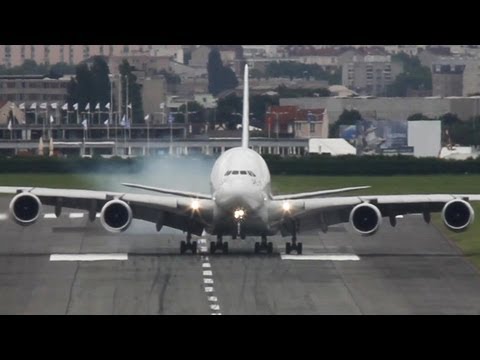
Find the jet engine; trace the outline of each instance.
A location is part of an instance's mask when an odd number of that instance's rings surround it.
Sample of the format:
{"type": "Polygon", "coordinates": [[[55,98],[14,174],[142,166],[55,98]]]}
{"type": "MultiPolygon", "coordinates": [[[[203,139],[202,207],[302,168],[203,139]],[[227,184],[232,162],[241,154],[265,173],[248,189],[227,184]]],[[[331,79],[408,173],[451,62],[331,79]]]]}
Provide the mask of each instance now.
{"type": "Polygon", "coordinates": [[[18,224],[24,226],[31,225],[37,221],[41,211],[41,203],[39,199],[36,195],[27,192],[23,192],[16,195],[11,201],[9,207],[10,212],[13,217],[14,221],[18,224]]]}
{"type": "Polygon", "coordinates": [[[108,231],[113,232],[122,232],[126,230],[130,225],[133,218],[131,207],[125,202],[121,200],[116,199],[108,202],[104,205],[101,211],[100,217],[101,223],[108,231]]]}
{"type": "Polygon", "coordinates": [[[373,235],[379,228],[382,222],[382,216],[380,210],[376,206],[369,203],[363,203],[357,205],[351,210],[350,217],[350,222],[355,230],[363,235],[373,235]]]}
{"type": "Polygon", "coordinates": [[[450,230],[460,232],[466,230],[470,224],[472,224],[474,220],[474,211],[470,204],[466,200],[456,199],[450,201],[444,205],[441,216],[445,224],[450,230]]]}

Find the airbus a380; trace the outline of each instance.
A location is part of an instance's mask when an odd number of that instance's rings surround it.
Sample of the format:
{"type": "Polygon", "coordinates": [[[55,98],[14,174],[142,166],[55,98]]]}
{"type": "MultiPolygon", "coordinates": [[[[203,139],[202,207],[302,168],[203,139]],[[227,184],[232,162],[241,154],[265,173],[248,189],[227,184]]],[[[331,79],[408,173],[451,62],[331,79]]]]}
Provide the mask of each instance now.
{"type": "Polygon", "coordinates": [[[211,194],[205,194],[133,184],[122,185],[163,194],[159,195],[29,187],[0,187],[0,193],[15,194],[9,205],[10,214],[14,221],[23,226],[34,224],[40,217],[42,204],[54,206],[56,217],[60,216],[63,208],[88,210],[90,221],[94,221],[98,211],[103,227],[112,232],[126,231],[134,218],[154,223],[158,232],[164,225],[186,232],[186,241],[180,242],[180,253],[190,252],[197,253],[197,242],[192,240],[192,235],[201,236],[203,232],[216,236],[217,240],[210,243],[210,252],[228,252],[228,243],[222,239],[226,236],[244,239],[248,236],[260,237],[261,241],[255,243],[255,252],[272,253],[273,245],[266,238],[279,233],[283,236],[291,236],[291,241],[286,243],[286,253],[302,254],[302,243],[297,241],[297,234],[316,229],[326,232],[329,226],[349,222],[357,232],[366,236],[374,234],[379,228],[384,218],[388,218],[392,226],[396,226],[396,216],[413,213],[422,213],[428,223],[432,212],[441,212],[445,226],[454,231],[465,231],[474,220],[474,211],[469,202],[480,201],[480,194],[458,194],[358,196],[331,196],[338,193],[366,188],[357,187],[275,196],[271,194],[271,178],[267,165],[261,156],[249,148],[249,137],[248,66],[245,66],[244,77],[242,136],[241,146],[226,151],[215,162],[210,176],[211,194]]]}

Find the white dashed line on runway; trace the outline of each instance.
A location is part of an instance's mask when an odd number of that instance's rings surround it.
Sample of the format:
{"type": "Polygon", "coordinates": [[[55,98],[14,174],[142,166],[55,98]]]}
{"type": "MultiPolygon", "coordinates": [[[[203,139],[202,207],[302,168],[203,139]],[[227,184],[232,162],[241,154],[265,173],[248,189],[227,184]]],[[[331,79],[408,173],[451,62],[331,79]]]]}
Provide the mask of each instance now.
{"type": "MultiPolygon", "coordinates": [[[[211,265],[208,256],[204,255],[208,252],[207,246],[201,246],[200,249],[202,264],[202,269],[210,269],[208,270],[202,270],[203,279],[204,285],[214,285],[213,275],[213,271],[211,269],[211,265]]],[[[220,306],[218,303],[218,298],[212,295],[215,291],[213,286],[205,286],[204,289],[208,296],[208,302],[212,304],[210,304],[210,310],[212,311],[211,315],[221,315],[220,310],[220,306]]],[[[206,245],[207,241],[204,237],[198,240],[198,243],[202,245],[206,245]]]]}
{"type": "Polygon", "coordinates": [[[83,213],[70,213],[69,216],[69,218],[73,219],[76,218],[83,218],[85,214],[83,213]]]}
{"type": "Polygon", "coordinates": [[[103,261],[110,260],[123,261],[128,260],[128,254],[124,253],[120,253],[116,254],[50,254],[50,261],[103,261]]]}
{"type": "Polygon", "coordinates": [[[0,215],[0,220],[6,220],[8,218],[8,214],[2,213],[0,215]]]}
{"type": "Polygon", "coordinates": [[[328,261],[358,261],[360,260],[359,256],[352,254],[343,255],[339,254],[325,254],[303,255],[286,255],[282,254],[281,257],[282,260],[305,260],[328,261]]]}
{"type": "Polygon", "coordinates": [[[57,218],[55,214],[53,213],[46,213],[48,214],[44,214],[44,218],[47,219],[53,219],[57,218]]]}

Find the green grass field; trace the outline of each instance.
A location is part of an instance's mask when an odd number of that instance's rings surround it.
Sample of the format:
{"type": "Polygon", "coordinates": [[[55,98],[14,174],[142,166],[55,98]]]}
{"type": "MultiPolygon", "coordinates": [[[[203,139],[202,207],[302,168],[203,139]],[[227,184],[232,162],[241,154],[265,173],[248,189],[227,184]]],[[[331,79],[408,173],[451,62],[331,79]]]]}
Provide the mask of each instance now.
{"type": "MultiPolygon", "coordinates": [[[[272,176],[272,189],[275,194],[284,193],[303,192],[324,189],[366,185],[370,184],[371,188],[349,194],[363,195],[374,194],[383,195],[394,194],[451,193],[480,193],[480,175],[445,175],[443,176],[417,176],[371,177],[356,176],[348,177],[326,176],[272,176]]],[[[120,182],[129,182],[142,183],[142,178],[135,174],[129,175],[98,175],[94,174],[80,175],[36,174],[0,174],[0,186],[26,186],[72,188],[125,191],[120,182]]],[[[480,203],[472,204],[477,214],[477,221],[468,231],[461,233],[454,233],[445,228],[438,213],[433,215],[433,223],[443,232],[458,244],[468,258],[480,268],[480,203]]],[[[147,185],[156,185],[151,183],[147,185]]]]}

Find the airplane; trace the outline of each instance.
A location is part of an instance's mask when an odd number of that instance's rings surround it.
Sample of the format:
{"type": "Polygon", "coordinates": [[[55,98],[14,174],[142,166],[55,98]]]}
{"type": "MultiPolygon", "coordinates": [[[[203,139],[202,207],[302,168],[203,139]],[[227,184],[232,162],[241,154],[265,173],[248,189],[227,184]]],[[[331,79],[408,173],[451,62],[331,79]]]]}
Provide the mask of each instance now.
{"type": "Polygon", "coordinates": [[[123,183],[126,187],[142,189],[152,192],[152,194],[29,187],[0,187],[0,193],[15,195],[9,203],[9,215],[15,222],[23,226],[31,225],[39,219],[42,205],[54,206],[55,216],[60,217],[63,207],[88,211],[88,219],[93,222],[100,211],[100,222],[106,230],[118,233],[127,230],[133,219],[140,219],[155,224],[157,232],[165,226],[181,230],[186,234],[186,240],[180,242],[180,253],[197,253],[197,242],[192,240],[192,235],[201,236],[204,232],[217,238],[210,243],[210,254],[218,251],[228,253],[228,242],[222,239],[226,236],[243,239],[247,237],[260,237],[261,241],[255,242],[254,253],[272,253],[273,245],[267,238],[280,233],[283,237],[290,236],[292,240],[285,243],[285,252],[302,254],[304,248],[297,238],[299,233],[313,230],[328,231],[329,226],[348,223],[361,235],[369,236],[378,231],[384,218],[388,218],[391,226],[396,226],[396,216],[420,212],[426,222],[430,222],[432,212],[440,212],[445,225],[452,231],[464,231],[474,222],[474,211],[469,202],[480,201],[480,194],[373,195],[365,196],[336,196],[341,193],[368,188],[368,186],[352,187],[293,194],[273,195],[271,191],[271,178],[267,164],[259,154],[249,148],[249,110],[248,65],[245,65],[244,77],[243,109],[241,146],[227,150],[216,160],[211,171],[210,182],[211,193],[207,194],[135,184],[123,183]]]}

